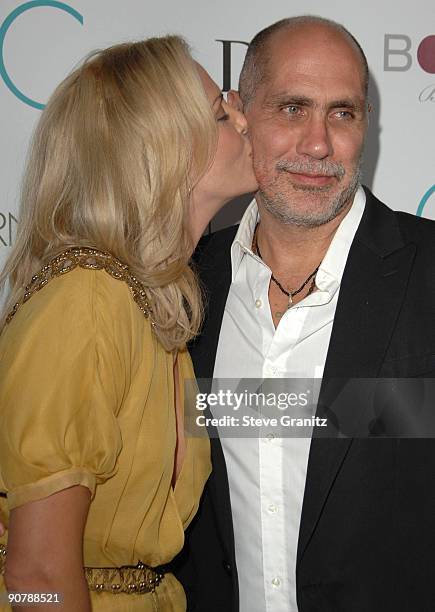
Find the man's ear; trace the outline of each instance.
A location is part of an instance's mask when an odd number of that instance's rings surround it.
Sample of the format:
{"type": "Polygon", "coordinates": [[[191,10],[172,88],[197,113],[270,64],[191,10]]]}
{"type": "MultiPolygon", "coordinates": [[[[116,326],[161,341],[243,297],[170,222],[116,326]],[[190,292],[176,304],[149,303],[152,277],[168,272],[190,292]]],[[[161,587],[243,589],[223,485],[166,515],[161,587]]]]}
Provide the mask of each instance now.
{"type": "Polygon", "coordinates": [[[370,122],[370,116],[373,112],[373,110],[374,110],[372,105],[369,101],[367,104],[367,116],[366,114],[367,122],[367,128],[370,122]]]}
{"type": "Polygon", "coordinates": [[[243,112],[243,105],[239,94],[238,91],[234,90],[230,90],[227,94],[227,103],[233,108],[239,111],[239,112],[243,112]]]}

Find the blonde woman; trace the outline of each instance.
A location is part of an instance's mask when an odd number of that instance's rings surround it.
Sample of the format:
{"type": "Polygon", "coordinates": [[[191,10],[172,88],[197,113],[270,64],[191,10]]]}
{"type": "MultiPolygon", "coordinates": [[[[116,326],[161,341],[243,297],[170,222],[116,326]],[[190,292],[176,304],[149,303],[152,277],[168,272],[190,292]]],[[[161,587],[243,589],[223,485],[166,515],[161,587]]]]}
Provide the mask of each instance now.
{"type": "Polygon", "coordinates": [[[173,575],[158,567],[168,563],[183,547],[184,531],[196,511],[210,468],[208,440],[183,437],[183,381],[194,376],[185,343],[197,333],[201,322],[201,302],[197,279],[187,263],[198,240],[211,217],[232,197],[256,189],[244,116],[226,104],[209,75],[193,61],[184,42],[175,36],[116,46],[93,55],[57,88],[42,115],[34,139],[23,190],[19,237],[0,279],[1,285],[9,284],[9,295],[1,322],[0,355],[0,520],[8,527],[0,546],[4,590],[39,594],[39,610],[90,611],[183,611],[186,607],[184,591],[173,575]],[[62,603],[52,608],[58,597],[62,603]]]}

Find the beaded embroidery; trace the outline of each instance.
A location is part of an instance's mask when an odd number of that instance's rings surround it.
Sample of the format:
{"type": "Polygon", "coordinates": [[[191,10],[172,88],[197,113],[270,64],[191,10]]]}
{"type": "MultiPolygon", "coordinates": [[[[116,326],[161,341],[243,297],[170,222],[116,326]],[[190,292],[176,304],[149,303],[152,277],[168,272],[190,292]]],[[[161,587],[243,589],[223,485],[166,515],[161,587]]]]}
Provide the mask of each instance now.
{"type": "MultiPolygon", "coordinates": [[[[90,591],[101,592],[110,592],[114,594],[122,593],[133,594],[142,594],[154,592],[164,577],[165,575],[159,571],[140,562],[136,566],[108,567],[102,568],[86,567],[84,568],[86,580],[90,591]]],[[[5,574],[5,570],[7,550],[5,545],[0,544],[0,576],[5,574]]]]}
{"type": "Polygon", "coordinates": [[[23,296],[20,301],[16,303],[6,318],[6,323],[10,322],[21,305],[28,301],[32,295],[41,289],[52,279],[72,271],[77,267],[94,270],[105,270],[112,278],[126,282],[130,289],[133,299],[146,318],[150,318],[152,326],[154,324],[151,318],[152,312],[144,286],[130,271],[128,267],[110,254],[110,253],[87,247],[74,247],[65,251],[53,259],[36,274],[32,278],[30,283],[26,286],[23,296]]]}
{"type": "Polygon", "coordinates": [[[137,566],[125,566],[118,568],[91,568],[85,567],[85,574],[88,585],[89,591],[134,594],[141,594],[154,592],[162,580],[165,575],[140,562],[137,566]]]}

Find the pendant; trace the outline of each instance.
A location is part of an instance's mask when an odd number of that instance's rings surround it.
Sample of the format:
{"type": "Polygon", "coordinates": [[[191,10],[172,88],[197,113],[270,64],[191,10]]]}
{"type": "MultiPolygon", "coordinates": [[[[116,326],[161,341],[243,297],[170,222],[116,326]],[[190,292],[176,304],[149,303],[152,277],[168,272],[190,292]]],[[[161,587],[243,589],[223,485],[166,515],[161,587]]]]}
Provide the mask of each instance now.
{"type": "Polygon", "coordinates": [[[292,294],[290,292],[289,297],[288,304],[288,308],[290,308],[293,304],[292,294]]]}

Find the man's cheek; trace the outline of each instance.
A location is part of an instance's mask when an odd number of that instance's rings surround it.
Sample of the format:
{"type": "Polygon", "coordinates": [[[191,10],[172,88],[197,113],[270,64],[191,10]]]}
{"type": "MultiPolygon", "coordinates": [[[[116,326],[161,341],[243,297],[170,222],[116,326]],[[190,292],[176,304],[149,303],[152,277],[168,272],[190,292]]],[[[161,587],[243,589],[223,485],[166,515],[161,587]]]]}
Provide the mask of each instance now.
{"type": "Polygon", "coordinates": [[[281,127],[278,129],[271,128],[264,136],[263,141],[264,146],[275,159],[285,158],[292,154],[294,138],[290,130],[281,127]]]}
{"type": "Polygon", "coordinates": [[[253,157],[254,163],[264,168],[268,168],[270,172],[274,172],[277,162],[281,159],[287,159],[288,151],[281,138],[270,135],[266,138],[262,139],[255,139],[252,144],[253,148],[253,157]]]}
{"type": "Polygon", "coordinates": [[[253,163],[254,173],[259,184],[261,188],[261,186],[268,182],[268,178],[270,178],[271,172],[268,165],[266,164],[266,160],[253,156],[253,163]]]}
{"type": "Polygon", "coordinates": [[[361,134],[357,133],[351,139],[349,136],[346,138],[338,139],[333,143],[334,149],[334,158],[340,160],[345,165],[353,167],[359,163],[363,147],[364,141],[361,134]]]}

